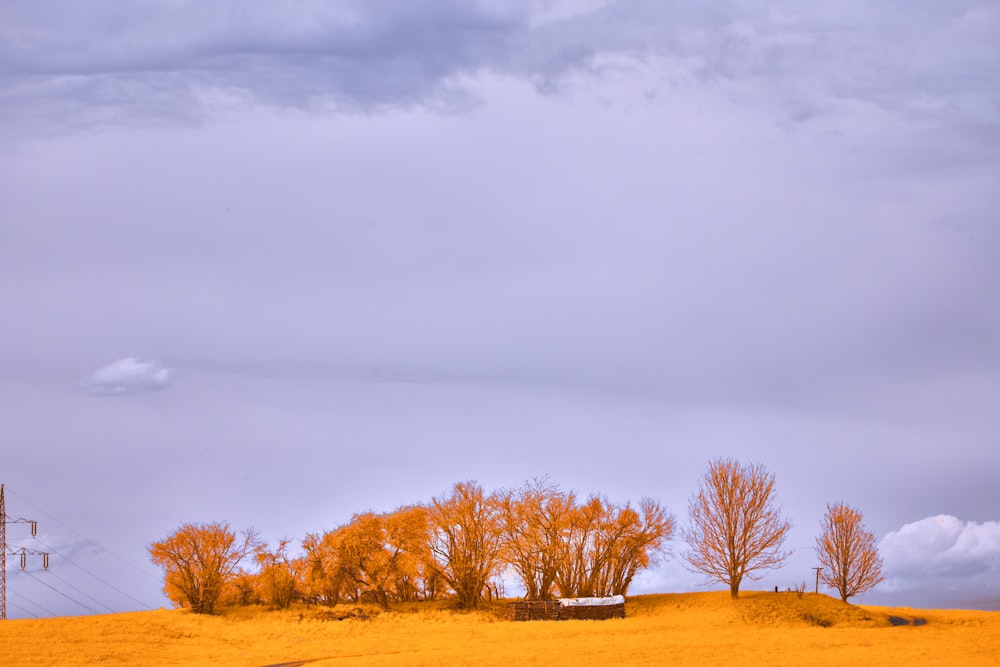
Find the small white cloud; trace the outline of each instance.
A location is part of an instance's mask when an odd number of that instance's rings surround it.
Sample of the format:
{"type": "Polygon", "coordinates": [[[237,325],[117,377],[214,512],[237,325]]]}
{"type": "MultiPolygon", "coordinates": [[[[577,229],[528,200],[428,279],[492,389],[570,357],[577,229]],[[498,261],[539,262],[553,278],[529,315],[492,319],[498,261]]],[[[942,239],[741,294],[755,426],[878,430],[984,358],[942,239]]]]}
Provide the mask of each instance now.
{"type": "Polygon", "coordinates": [[[81,383],[89,393],[97,395],[117,395],[164,389],[170,384],[171,371],[163,366],[156,360],[146,360],[130,357],[117,360],[96,370],[81,383]]]}
{"type": "Polygon", "coordinates": [[[970,583],[984,577],[995,581],[1000,570],[1000,521],[990,521],[982,523],[964,522],[953,516],[939,515],[903,525],[899,530],[887,534],[878,547],[884,560],[887,579],[885,589],[892,590],[922,588],[932,584],[939,585],[947,581],[951,587],[961,582],[970,583]]]}

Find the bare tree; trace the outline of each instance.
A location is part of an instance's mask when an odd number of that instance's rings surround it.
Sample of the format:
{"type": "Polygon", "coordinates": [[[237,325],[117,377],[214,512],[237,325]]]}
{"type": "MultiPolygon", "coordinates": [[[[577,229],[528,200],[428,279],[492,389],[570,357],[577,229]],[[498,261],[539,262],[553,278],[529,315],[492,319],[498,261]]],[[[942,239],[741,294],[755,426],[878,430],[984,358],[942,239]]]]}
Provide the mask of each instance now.
{"type": "Polygon", "coordinates": [[[759,464],[743,465],[733,459],[721,459],[712,462],[696,493],[689,500],[690,527],[682,533],[689,548],[685,556],[693,569],[729,586],[732,599],[738,598],[739,588],[744,578],[757,579],[760,571],[779,567],[790,554],[781,549],[791,525],[780,516],[780,509],[774,505],[774,475],[759,464]]]}
{"type": "Polygon", "coordinates": [[[827,511],[821,523],[823,533],[816,538],[816,554],[824,569],[820,573],[820,579],[828,586],[837,590],[844,603],[852,596],[868,591],[884,580],[882,572],[883,563],[878,553],[873,533],[865,528],[861,512],[843,503],[827,504],[827,511]]]}
{"type": "Polygon", "coordinates": [[[253,529],[249,529],[237,536],[226,523],[215,522],[207,524],[184,524],[162,541],[153,543],[148,549],[152,562],[165,570],[165,582],[164,591],[170,599],[179,605],[187,605],[196,613],[212,613],[220,597],[236,575],[238,567],[245,557],[264,546],[253,529]]]}
{"type": "Polygon", "coordinates": [[[431,530],[430,552],[434,566],[456,594],[459,606],[465,608],[478,608],[485,598],[488,582],[502,567],[501,552],[502,546],[500,508],[498,500],[493,494],[486,495],[476,482],[461,482],[454,485],[451,496],[432,499],[428,512],[431,530]]]}

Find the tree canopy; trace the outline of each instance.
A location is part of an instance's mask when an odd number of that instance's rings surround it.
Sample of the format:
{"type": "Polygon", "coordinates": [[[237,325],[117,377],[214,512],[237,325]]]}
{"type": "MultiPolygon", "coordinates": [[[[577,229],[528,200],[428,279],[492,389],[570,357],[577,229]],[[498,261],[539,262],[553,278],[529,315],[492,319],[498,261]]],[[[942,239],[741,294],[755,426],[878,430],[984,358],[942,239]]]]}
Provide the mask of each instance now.
{"type": "Polygon", "coordinates": [[[165,569],[165,594],[177,604],[189,606],[195,613],[212,613],[226,588],[234,579],[240,564],[247,556],[261,547],[262,543],[254,531],[249,529],[238,535],[230,529],[227,523],[214,522],[205,524],[184,524],[163,540],[152,544],[148,549],[152,562],[165,569]]]}

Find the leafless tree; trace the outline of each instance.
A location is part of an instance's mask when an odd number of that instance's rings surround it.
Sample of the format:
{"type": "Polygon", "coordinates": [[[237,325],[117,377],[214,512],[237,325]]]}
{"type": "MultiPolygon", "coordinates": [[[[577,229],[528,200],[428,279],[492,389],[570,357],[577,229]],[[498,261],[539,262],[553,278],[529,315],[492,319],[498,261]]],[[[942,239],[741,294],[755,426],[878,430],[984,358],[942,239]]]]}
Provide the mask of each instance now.
{"type": "Polygon", "coordinates": [[[774,475],[759,464],[744,465],[733,459],[721,459],[712,462],[696,493],[689,500],[690,527],[681,534],[689,549],[685,555],[692,569],[729,586],[732,599],[738,598],[739,588],[744,578],[757,579],[760,571],[779,567],[790,554],[782,549],[790,524],[782,518],[774,499],[774,475]]]}
{"type": "Polygon", "coordinates": [[[879,555],[873,534],[864,527],[862,513],[844,503],[827,504],[827,511],[821,523],[823,533],[816,538],[816,554],[823,567],[820,577],[824,584],[836,590],[845,603],[852,596],[869,591],[884,580],[882,572],[883,563],[879,555]]]}

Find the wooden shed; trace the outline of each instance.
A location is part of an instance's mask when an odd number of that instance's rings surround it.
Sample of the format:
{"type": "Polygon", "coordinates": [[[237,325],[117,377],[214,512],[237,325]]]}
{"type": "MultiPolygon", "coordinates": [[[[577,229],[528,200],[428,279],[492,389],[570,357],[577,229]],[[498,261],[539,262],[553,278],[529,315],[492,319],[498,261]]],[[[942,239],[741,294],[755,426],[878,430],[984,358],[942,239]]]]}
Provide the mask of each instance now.
{"type": "Polygon", "coordinates": [[[532,600],[516,601],[511,604],[510,618],[517,621],[532,620],[604,620],[614,618],[625,618],[625,596],[618,595],[609,597],[569,598],[554,600],[532,600]]]}

